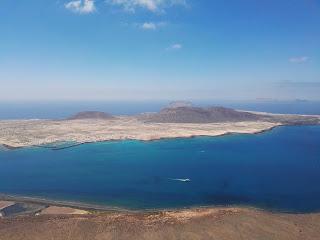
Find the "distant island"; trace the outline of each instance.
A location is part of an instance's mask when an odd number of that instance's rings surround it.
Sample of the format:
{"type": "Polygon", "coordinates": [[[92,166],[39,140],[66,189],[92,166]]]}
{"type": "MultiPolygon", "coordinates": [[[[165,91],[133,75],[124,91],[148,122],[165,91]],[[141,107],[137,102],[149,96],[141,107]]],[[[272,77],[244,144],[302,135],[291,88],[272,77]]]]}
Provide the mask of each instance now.
{"type": "Polygon", "coordinates": [[[155,113],[146,113],[130,116],[113,116],[107,113],[95,111],[86,111],[78,113],[65,119],[57,120],[6,120],[0,121],[0,145],[11,148],[50,144],[58,142],[69,142],[82,143],[102,141],[131,139],[138,140],[154,140],[166,138],[178,138],[198,136],[216,136],[233,133],[247,133],[252,134],[262,132],[278,126],[287,125],[315,125],[320,124],[320,116],[316,115],[277,114],[243,111],[217,106],[208,107],[206,108],[193,106],[190,102],[174,102],[155,113]]]}

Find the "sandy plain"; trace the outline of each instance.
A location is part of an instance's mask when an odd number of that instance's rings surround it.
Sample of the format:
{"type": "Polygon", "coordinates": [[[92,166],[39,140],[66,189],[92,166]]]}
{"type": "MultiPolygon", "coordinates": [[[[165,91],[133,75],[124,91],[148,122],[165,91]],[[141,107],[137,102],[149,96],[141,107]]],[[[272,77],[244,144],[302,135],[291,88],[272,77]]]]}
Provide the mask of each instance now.
{"type": "Polygon", "coordinates": [[[0,121],[0,145],[11,148],[33,146],[59,142],[73,142],[82,143],[115,140],[122,140],[127,139],[148,141],[166,138],[177,138],[199,136],[217,136],[232,133],[246,133],[250,134],[262,132],[281,125],[281,123],[273,122],[256,121],[236,122],[214,123],[203,123],[199,124],[193,123],[146,123],[130,117],[118,117],[112,120],[94,119],[72,120],[57,121],[49,120],[18,120],[0,121]]]}

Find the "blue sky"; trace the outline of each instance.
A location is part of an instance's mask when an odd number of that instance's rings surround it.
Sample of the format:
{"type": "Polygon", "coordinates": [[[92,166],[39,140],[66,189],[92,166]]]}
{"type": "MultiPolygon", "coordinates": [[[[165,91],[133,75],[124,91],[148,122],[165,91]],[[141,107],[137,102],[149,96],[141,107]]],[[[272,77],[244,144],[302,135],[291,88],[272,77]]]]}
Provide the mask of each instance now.
{"type": "Polygon", "coordinates": [[[2,0],[0,10],[0,100],[117,100],[180,99],[225,99],[240,100],[261,98],[284,99],[301,99],[320,100],[320,1],[312,0],[271,0],[265,1],[247,0],[94,0],[73,1],[69,0],[2,0]]]}

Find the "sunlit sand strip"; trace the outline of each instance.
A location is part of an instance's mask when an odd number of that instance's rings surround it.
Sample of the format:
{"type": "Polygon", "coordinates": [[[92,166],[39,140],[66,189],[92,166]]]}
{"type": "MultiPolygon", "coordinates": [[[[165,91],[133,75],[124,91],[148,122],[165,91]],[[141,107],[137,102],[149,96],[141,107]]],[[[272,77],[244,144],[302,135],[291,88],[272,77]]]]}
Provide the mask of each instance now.
{"type": "Polygon", "coordinates": [[[0,201],[0,210],[2,210],[6,208],[15,204],[15,202],[11,201],[0,201]]]}
{"type": "Polygon", "coordinates": [[[68,214],[75,215],[80,215],[89,214],[89,212],[84,210],[72,208],[70,207],[69,207],[51,206],[48,207],[42,210],[39,214],[40,215],[66,215],[64,214],[70,215],[68,214]]]}

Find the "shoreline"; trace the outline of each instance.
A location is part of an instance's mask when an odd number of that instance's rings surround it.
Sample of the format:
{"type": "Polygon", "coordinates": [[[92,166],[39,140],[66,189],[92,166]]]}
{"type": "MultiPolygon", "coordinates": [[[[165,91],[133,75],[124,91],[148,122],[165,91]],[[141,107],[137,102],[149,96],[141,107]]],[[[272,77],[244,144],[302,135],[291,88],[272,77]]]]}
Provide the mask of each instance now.
{"type": "Polygon", "coordinates": [[[56,200],[45,198],[35,197],[31,197],[18,195],[6,194],[0,193],[0,201],[9,201],[16,202],[33,204],[37,204],[47,206],[68,207],[83,210],[97,212],[123,213],[154,213],[184,211],[200,209],[234,209],[234,208],[247,210],[251,210],[269,213],[280,214],[290,214],[294,215],[307,214],[320,214],[320,209],[318,210],[307,212],[302,212],[285,210],[277,209],[267,209],[259,207],[248,205],[239,205],[241,204],[233,205],[198,205],[182,207],[154,208],[143,208],[139,209],[122,207],[110,206],[101,204],[97,204],[64,200],[56,200]]]}
{"type": "Polygon", "coordinates": [[[312,126],[320,126],[320,124],[310,124],[306,125],[294,124],[279,124],[271,127],[254,132],[227,132],[215,135],[203,135],[177,136],[172,136],[156,138],[146,139],[132,138],[110,139],[94,141],[80,142],[73,142],[73,145],[68,146],[64,147],[49,147],[45,145],[53,144],[61,142],[62,143],[67,143],[71,141],[66,140],[62,140],[54,142],[50,142],[39,145],[33,145],[19,146],[17,147],[6,144],[0,144],[0,152],[2,146],[6,150],[15,150],[25,148],[33,148],[31,147],[49,149],[55,151],[62,150],[79,146],[86,144],[102,143],[107,142],[114,142],[131,141],[150,142],[166,140],[185,139],[189,139],[201,137],[207,137],[212,138],[228,136],[233,135],[257,135],[272,131],[277,128],[284,127],[289,127],[312,126]]]}
{"type": "MultiPolygon", "coordinates": [[[[74,144],[70,146],[62,147],[48,147],[45,145],[59,143],[59,142],[63,143],[67,143],[71,141],[65,140],[61,140],[57,141],[49,142],[39,145],[11,146],[13,145],[5,144],[0,144],[0,146],[1,146],[7,150],[14,150],[24,148],[36,147],[49,149],[52,150],[62,150],[64,149],[76,147],[81,145],[88,144],[108,142],[127,141],[134,141],[149,142],[166,140],[183,139],[188,139],[200,137],[213,137],[211,138],[233,135],[241,134],[242,135],[255,135],[260,134],[271,131],[276,128],[280,127],[293,126],[302,126],[297,124],[290,125],[286,124],[278,124],[264,129],[253,132],[246,132],[226,131],[225,133],[213,134],[198,134],[186,136],[174,136],[160,137],[156,137],[148,139],[134,138],[119,138],[102,140],[82,142],[74,142],[74,144]]],[[[302,125],[305,126],[317,126],[317,124],[313,124],[315,125],[302,125]]]]}
{"type": "Polygon", "coordinates": [[[85,203],[72,201],[54,200],[45,198],[35,197],[22,196],[18,195],[6,194],[0,193],[0,201],[7,201],[20,202],[34,204],[39,204],[49,206],[69,207],[76,208],[83,210],[93,211],[114,212],[125,212],[129,213],[140,212],[137,210],[133,210],[124,208],[108,206],[102,206],[104,205],[85,203]]]}

